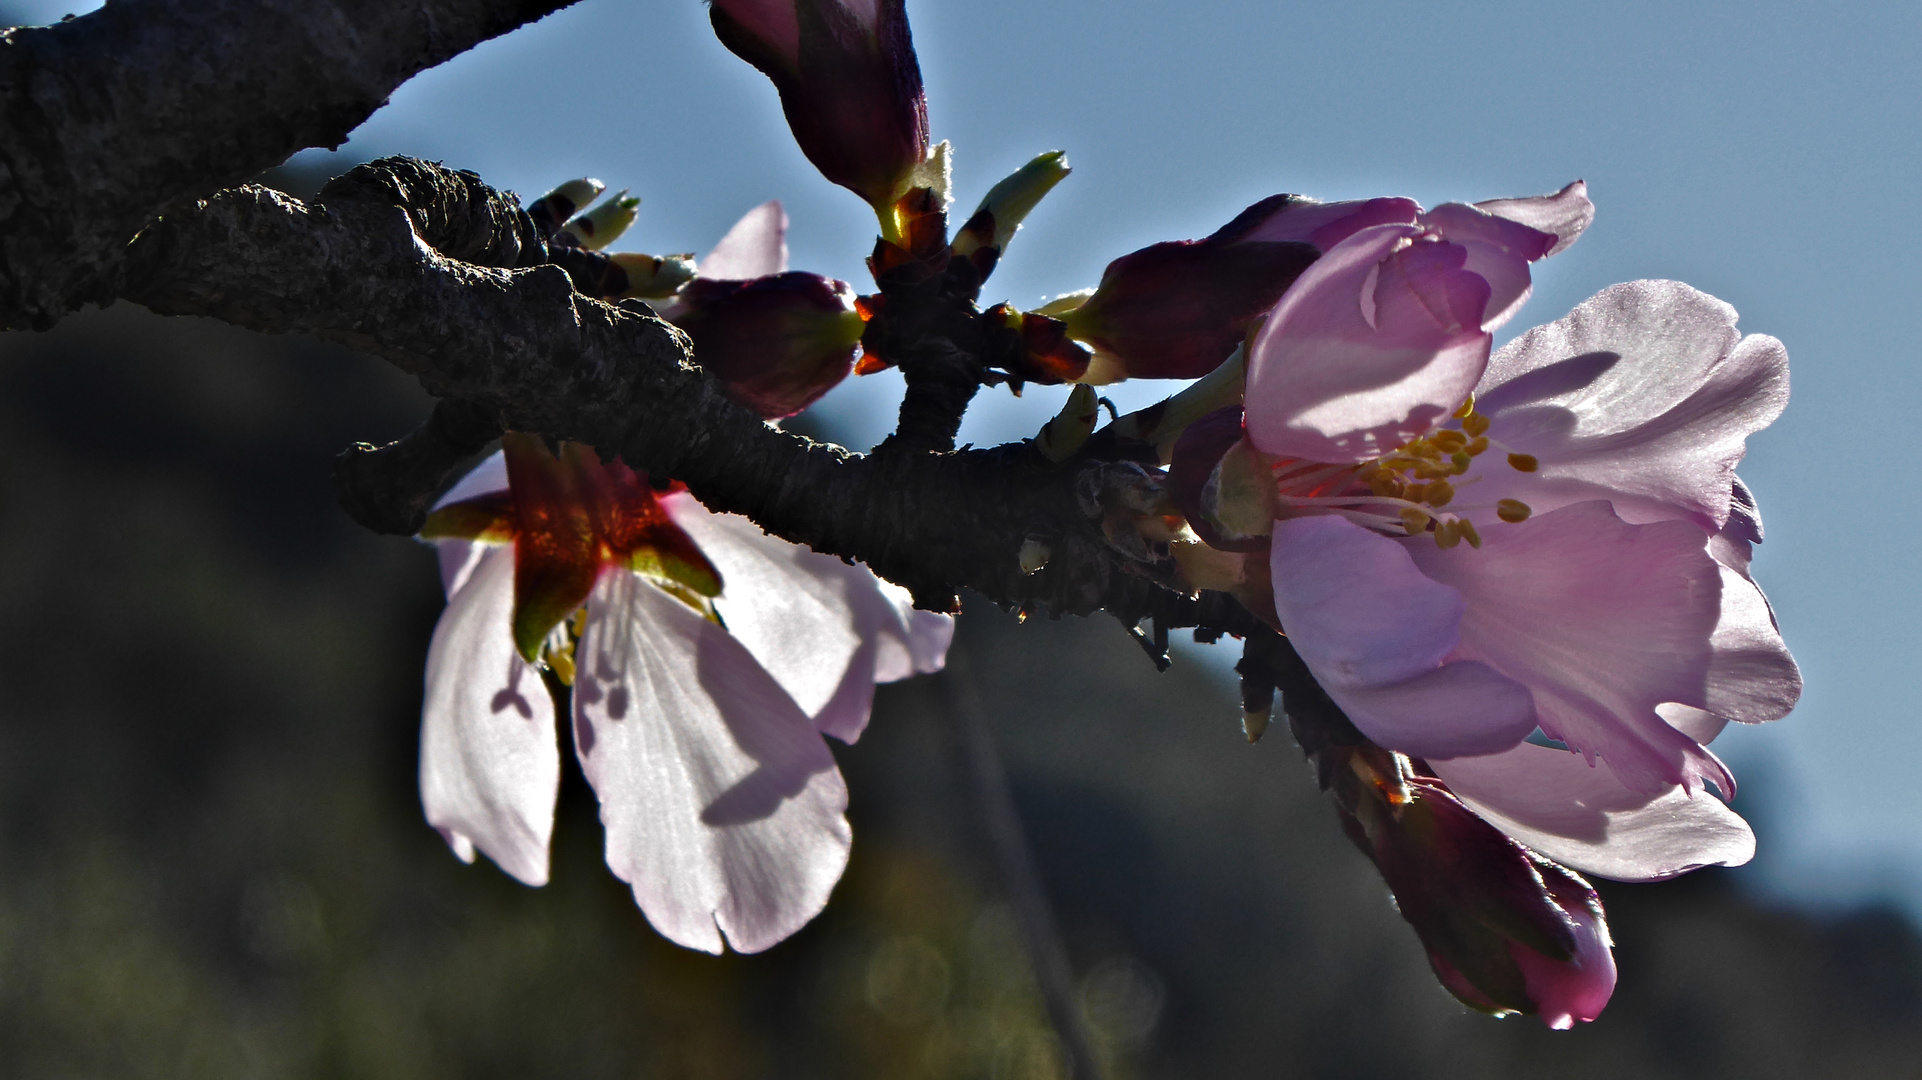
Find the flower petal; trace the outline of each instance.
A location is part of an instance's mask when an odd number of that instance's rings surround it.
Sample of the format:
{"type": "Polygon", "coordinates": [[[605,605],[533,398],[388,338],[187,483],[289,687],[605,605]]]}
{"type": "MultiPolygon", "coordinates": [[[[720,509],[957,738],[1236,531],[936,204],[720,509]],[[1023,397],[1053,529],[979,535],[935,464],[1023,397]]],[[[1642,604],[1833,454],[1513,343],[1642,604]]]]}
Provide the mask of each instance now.
{"type": "Polygon", "coordinates": [[[1463,246],[1469,253],[1465,268],[1488,281],[1491,293],[1482,325],[1485,330],[1493,330],[1508,321],[1520,308],[1531,292],[1530,263],[1544,257],[1557,242],[1553,235],[1470,205],[1446,203],[1423,215],[1421,223],[1439,232],[1449,242],[1463,246]]]}
{"type": "Polygon", "coordinates": [[[846,864],[851,838],[844,814],[848,794],[832,756],[806,715],[729,633],[631,572],[610,570],[595,587],[579,649],[574,711],[576,747],[584,772],[601,800],[609,868],[632,886],[638,905],[657,930],[678,944],[719,954],[726,942],[741,952],[760,952],[792,934],[821,910],[846,864]]]}
{"type": "Polygon", "coordinates": [[[1324,203],[1280,195],[1255,205],[1268,211],[1246,221],[1238,219],[1229,226],[1242,225],[1233,238],[1237,241],[1256,241],[1310,243],[1325,252],[1363,228],[1384,224],[1414,224],[1420,212],[1420,206],[1414,200],[1400,197],[1324,203]]]}
{"type": "Polygon", "coordinates": [[[1464,545],[1445,550],[1415,541],[1408,548],[1425,575],[1459,590],[1466,603],[1457,657],[1482,661],[1532,690],[1542,730],[1589,755],[1600,754],[1627,788],[1647,793],[1711,779],[1728,792],[1732,782],[1714,756],[1659,717],[1655,707],[1667,701],[1705,708],[1712,657],[1711,640],[1722,601],[1720,568],[1705,552],[1706,536],[1698,526],[1681,520],[1634,526],[1621,520],[1605,502],[1578,503],[1518,524],[1491,526],[1479,551],[1464,545]]]}
{"type": "Polygon", "coordinates": [[[1677,281],[1642,281],[1613,286],[1585,302],[1562,320],[1531,330],[1493,356],[1477,393],[1477,408],[1492,420],[1491,439],[1537,458],[1540,470],[1525,477],[1497,470],[1489,476],[1488,498],[1517,496],[1538,512],[1591,498],[1610,498],[1629,521],[1688,515],[1713,531],[1728,519],[1737,464],[1745,453],[1745,438],[1778,417],[1788,399],[1787,356],[1779,341],[1763,335],[1738,336],[1734,308],[1677,281]]]}
{"type": "Polygon", "coordinates": [[[1507,835],[1558,862],[1599,876],[1626,881],[1660,880],[1708,865],[1741,865],[1754,853],[1754,835],[1745,821],[1716,798],[1671,786],[1652,793],[1636,792],[1623,785],[1610,769],[1591,765],[1581,754],[1525,743],[1501,754],[1428,761],[1434,772],[1468,805],[1507,835]]]}
{"type": "Polygon", "coordinates": [[[438,509],[449,504],[508,489],[508,475],[504,452],[497,450],[473,468],[434,502],[432,509],[438,509]]]}
{"type": "Polygon", "coordinates": [[[1722,582],[1720,617],[1711,639],[1712,653],[1704,709],[1719,716],[1746,723],[1758,723],[1778,719],[1788,714],[1798,701],[1803,686],[1800,673],[1781,636],[1769,604],[1759,588],[1739,572],[1724,565],[1720,567],[1722,582]]]}
{"type": "Polygon", "coordinates": [[[1457,407],[1481,377],[1491,338],[1480,329],[1489,292],[1484,280],[1462,268],[1467,252],[1455,245],[1428,239],[1404,246],[1420,232],[1412,226],[1382,225],[1365,229],[1339,244],[1304,271],[1278,303],[1255,340],[1249,361],[1246,422],[1252,442],[1266,453],[1331,463],[1367,460],[1402,445],[1457,407]]]}
{"type": "Polygon", "coordinates": [[[1458,648],[1464,605],[1460,592],[1423,576],[1403,545],[1336,516],[1313,516],[1276,522],[1271,553],[1275,604],[1285,632],[1318,681],[1363,733],[1383,746],[1419,756],[1449,756],[1505,749],[1527,736],[1537,724],[1527,690],[1480,663],[1444,663],[1458,648]]]}
{"type": "Polygon", "coordinates": [[[1595,210],[1588,197],[1585,182],[1577,180],[1552,195],[1492,200],[1476,203],[1476,208],[1552,235],[1557,239],[1544,255],[1556,255],[1571,246],[1592,222],[1595,210]]]}
{"type": "Polygon", "coordinates": [[[427,663],[420,768],[421,798],[427,819],[467,861],[476,847],[516,878],[532,886],[545,883],[559,773],[552,700],[540,676],[518,656],[509,628],[513,602],[514,549],[506,546],[468,545],[481,553],[471,573],[454,590],[434,632],[427,663]]]}
{"type": "Polygon", "coordinates": [[[789,221],[780,201],[773,200],[749,210],[697,264],[699,275],[708,279],[743,280],[778,274],[787,270],[788,254],[785,236],[789,221]]]}
{"type": "Polygon", "coordinates": [[[767,534],[747,518],[710,512],[684,491],[662,498],[662,504],[720,569],[726,588],[717,605],[730,631],[813,719],[819,730],[847,742],[855,742],[867,724],[875,684],[941,669],[954,628],[951,616],[914,610],[905,590],[877,578],[871,571],[767,534]]]}

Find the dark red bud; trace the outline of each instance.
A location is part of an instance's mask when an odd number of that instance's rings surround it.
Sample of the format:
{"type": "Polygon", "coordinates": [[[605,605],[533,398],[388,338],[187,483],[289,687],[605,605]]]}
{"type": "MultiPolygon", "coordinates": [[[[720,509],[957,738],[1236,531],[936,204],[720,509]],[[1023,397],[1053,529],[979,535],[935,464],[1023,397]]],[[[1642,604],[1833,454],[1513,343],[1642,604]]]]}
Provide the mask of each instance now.
{"type": "Polygon", "coordinates": [[[892,202],[910,171],[926,157],[929,145],[924,91],[902,0],[874,0],[871,18],[835,0],[715,0],[709,14],[718,37],[726,47],[767,75],[776,84],[789,125],[802,151],[830,181],[851,189],[879,209],[892,202]]]}
{"type": "Polygon", "coordinates": [[[1298,275],[1319,256],[1319,249],[1308,243],[1251,239],[1247,236],[1294,196],[1277,196],[1256,204],[1207,239],[1158,243],[1111,261],[1092,297],[1067,317],[1074,335],[1116,358],[1130,378],[1195,378],[1214,370],[1242,341],[1251,322],[1271,309],[1298,275]]]}
{"type": "Polygon", "coordinates": [[[683,306],[673,319],[692,339],[695,359],[726,386],[730,395],[769,419],[792,415],[819,398],[851,372],[865,323],[847,283],[803,272],[791,272],[745,281],[694,280],[678,294],[683,306]]]}

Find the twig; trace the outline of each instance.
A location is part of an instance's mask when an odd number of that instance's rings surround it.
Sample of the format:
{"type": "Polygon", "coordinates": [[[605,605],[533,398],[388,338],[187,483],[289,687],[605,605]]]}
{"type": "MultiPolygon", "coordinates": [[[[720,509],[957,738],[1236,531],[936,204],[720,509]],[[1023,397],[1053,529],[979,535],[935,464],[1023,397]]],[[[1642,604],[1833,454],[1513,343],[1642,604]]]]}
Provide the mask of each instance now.
{"type": "Polygon", "coordinates": [[[977,683],[963,649],[950,648],[945,672],[939,678],[942,700],[958,738],[961,763],[979,806],[984,832],[1058,1039],[1067,1055],[1073,1080],[1101,1080],[1103,1074],[1079,1004],[1072,969],[1052,910],[1041,883],[986,717],[977,683]]]}

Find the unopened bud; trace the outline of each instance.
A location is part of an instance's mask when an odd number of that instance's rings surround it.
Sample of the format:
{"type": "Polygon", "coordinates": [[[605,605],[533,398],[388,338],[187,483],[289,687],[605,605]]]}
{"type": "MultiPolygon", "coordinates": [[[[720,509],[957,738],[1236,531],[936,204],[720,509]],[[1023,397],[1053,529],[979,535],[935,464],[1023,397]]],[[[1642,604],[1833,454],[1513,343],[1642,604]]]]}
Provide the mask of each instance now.
{"type": "Polygon", "coordinates": [[[1319,256],[1319,248],[1299,240],[1269,240],[1258,235],[1259,229],[1293,196],[1278,196],[1254,205],[1207,239],[1158,243],[1111,261],[1092,297],[1065,317],[1073,336],[1096,347],[1098,354],[1113,359],[1107,378],[1197,378],[1215,369],[1242,343],[1251,324],[1271,309],[1298,275],[1319,256]]]}
{"type": "Polygon", "coordinates": [[[581,178],[564,183],[526,207],[526,211],[543,237],[550,237],[582,207],[590,202],[605,190],[606,185],[597,179],[581,178]]]}
{"type": "Polygon", "coordinates": [[[882,212],[900,195],[911,173],[928,159],[929,142],[924,93],[902,0],[712,0],[709,17],[722,44],[768,76],[778,89],[788,123],[803,153],[831,181],[853,190],[882,212]]]}
{"type": "Polygon", "coordinates": [[[1617,980],[1609,933],[1598,896],[1582,877],[1524,848],[1473,813],[1436,779],[1411,774],[1407,759],[1371,746],[1348,750],[1347,767],[1333,783],[1345,832],[1377,865],[1403,916],[1419,935],[1441,984],[1469,1007],[1497,1014],[1536,1014],[1551,1027],[1566,1028],[1599,1015],[1617,980]]]}
{"type": "Polygon", "coordinates": [[[726,386],[730,395],[770,419],[799,412],[850,374],[866,322],[855,305],[853,290],[844,282],[802,272],[790,272],[746,281],[717,281],[699,277],[682,289],[672,319],[692,340],[695,359],[726,386]]]}
{"type": "Polygon", "coordinates": [[[1076,383],[1059,413],[1044,425],[1034,440],[1038,450],[1051,462],[1060,463],[1078,451],[1092,433],[1099,418],[1098,397],[1092,386],[1076,383]]]}
{"type": "Polygon", "coordinates": [[[978,249],[991,248],[998,253],[1006,250],[1007,245],[1026,217],[1044,196],[1071,172],[1063,151],[1052,151],[1039,155],[991,188],[954,240],[953,249],[957,256],[972,257],[978,249]]]}
{"type": "Polygon", "coordinates": [[[659,257],[638,253],[612,253],[609,257],[627,276],[627,287],[619,296],[646,299],[664,299],[673,295],[696,276],[696,261],[690,253],[659,257]]]}
{"type": "Polygon", "coordinates": [[[641,201],[640,197],[629,197],[625,190],[603,202],[590,211],[567,222],[561,230],[564,235],[571,237],[582,246],[594,250],[603,248],[624,233],[637,217],[637,208],[641,201]]]}

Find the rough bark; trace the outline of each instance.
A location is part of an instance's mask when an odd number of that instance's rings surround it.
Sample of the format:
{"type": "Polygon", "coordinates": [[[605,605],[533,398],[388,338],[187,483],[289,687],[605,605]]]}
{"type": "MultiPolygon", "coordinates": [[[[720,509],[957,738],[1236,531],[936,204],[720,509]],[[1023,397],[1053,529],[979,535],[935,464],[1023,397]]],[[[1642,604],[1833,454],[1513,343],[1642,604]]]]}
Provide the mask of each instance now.
{"type": "Polygon", "coordinates": [[[112,299],[125,243],[160,212],[251,177],[307,147],[336,147],[407,78],[486,40],[566,6],[571,0],[222,0],[115,0],[99,10],[49,27],[0,30],[0,326],[44,328],[86,303],[112,299]]]}
{"type": "Polygon", "coordinates": [[[745,514],[776,534],[825,552],[865,561],[932,607],[950,607],[955,587],[969,586],[1004,604],[1062,613],[1088,613],[1104,607],[1138,619],[1156,609],[1166,566],[1151,549],[1111,540],[1102,520],[1145,498],[1143,472],[1128,461],[1081,461],[1057,468],[1024,444],[960,452],[862,456],[771,427],[734,401],[690,359],[685,337],[636,300],[610,305],[577,294],[559,266],[504,268],[449,258],[440,248],[507,263],[523,261],[521,248],[500,238],[522,227],[472,176],[414,162],[397,162],[343,177],[314,206],[257,185],[231,190],[164,217],[132,246],[124,296],[162,313],[207,315],[264,332],[308,332],[377,353],[419,377],[426,390],[498,425],[586,442],[641,469],[682,480],[711,508],[745,514]],[[1039,573],[1023,574],[1018,551],[1029,538],[1047,545],[1053,557],[1039,573]]]}

